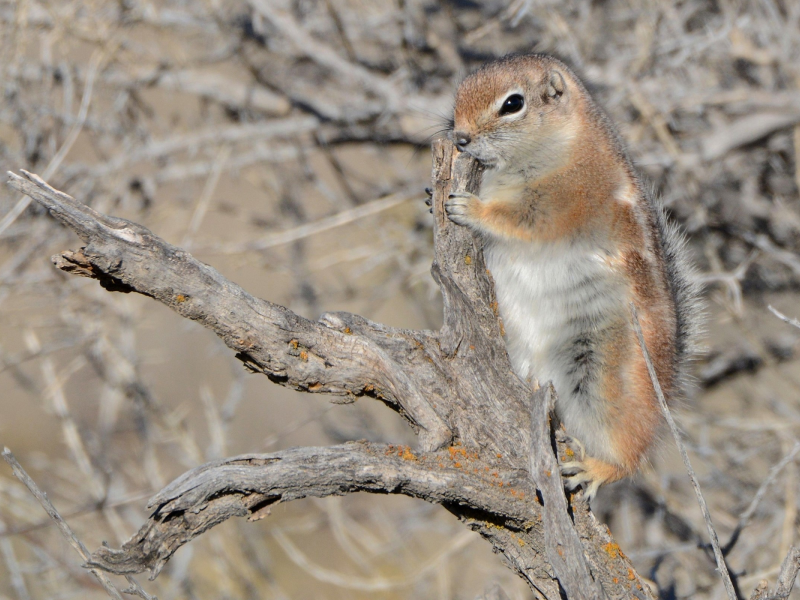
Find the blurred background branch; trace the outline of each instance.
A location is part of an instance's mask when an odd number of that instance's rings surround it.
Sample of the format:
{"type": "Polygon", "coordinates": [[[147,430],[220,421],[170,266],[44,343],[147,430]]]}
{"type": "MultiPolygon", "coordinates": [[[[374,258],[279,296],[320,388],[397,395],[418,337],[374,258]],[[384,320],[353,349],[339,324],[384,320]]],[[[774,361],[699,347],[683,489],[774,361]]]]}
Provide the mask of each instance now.
{"type": "MultiPolygon", "coordinates": [[[[313,319],[325,310],[348,310],[394,326],[435,329],[441,325],[441,302],[431,275],[431,222],[422,202],[430,171],[427,138],[447,127],[453,91],[463,73],[506,52],[544,51],[559,54],[578,68],[619,127],[637,163],[689,235],[710,296],[708,351],[698,366],[698,391],[677,414],[720,537],[729,540],[772,468],[790,455],[800,432],[800,332],[767,312],[768,303],[790,319],[800,318],[800,168],[800,4],[792,0],[561,1],[295,0],[0,0],[0,170],[50,172],[49,182],[98,209],[142,223],[173,244],[189,239],[194,254],[255,294],[313,319]]],[[[45,257],[74,243],[70,234],[4,187],[0,201],[0,442],[14,449],[90,547],[125,540],[146,516],[139,501],[179,473],[217,456],[365,439],[408,444],[410,436],[400,418],[368,401],[330,408],[324,398],[302,397],[245,374],[212,336],[143,298],[103,292],[95,283],[62,276],[45,257]]],[[[148,591],[162,598],[473,598],[485,588],[492,597],[531,598],[529,590],[481,544],[464,544],[460,526],[446,511],[400,498],[355,498],[304,500],[257,524],[227,523],[180,551],[148,591]],[[383,592],[346,589],[313,577],[317,565],[346,579],[408,581],[383,592]],[[442,556],[435,570],[426,569],[420,556],[442,556]],[[289,551],[282,534],[308,561],[289,551]]],[[[721,598],[724,593],[707,550],[698,546],[704,526],[676,452],[665,446],[639,478],[601,491],[594,508],[642,573],[650,576],[664,598],[721,598]]],[[[0,470],[0,598],[104,597],[8,470],[0,470]]],[[[773,581],[798,534],[798,466],[792,457],[748,516],[750,524],[726,556],[733,576],[745,596],[765,577],[773,581]]]]}

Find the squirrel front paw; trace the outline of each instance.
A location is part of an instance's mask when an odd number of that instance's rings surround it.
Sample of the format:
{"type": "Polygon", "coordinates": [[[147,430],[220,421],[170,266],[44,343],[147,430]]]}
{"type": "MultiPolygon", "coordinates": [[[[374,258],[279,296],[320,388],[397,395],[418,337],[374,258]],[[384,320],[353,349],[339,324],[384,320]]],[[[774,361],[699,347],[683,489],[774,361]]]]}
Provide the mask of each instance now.
{"type": "Polygon", "coordinates": [[[477,212],[479,209],[481,201],[476,195],[468,192],[453,192],[448,196],[448,200],[445,203],[445,210],[450,220],[458,225],[465,226],[473,225],[477,219],[477,212]]]}

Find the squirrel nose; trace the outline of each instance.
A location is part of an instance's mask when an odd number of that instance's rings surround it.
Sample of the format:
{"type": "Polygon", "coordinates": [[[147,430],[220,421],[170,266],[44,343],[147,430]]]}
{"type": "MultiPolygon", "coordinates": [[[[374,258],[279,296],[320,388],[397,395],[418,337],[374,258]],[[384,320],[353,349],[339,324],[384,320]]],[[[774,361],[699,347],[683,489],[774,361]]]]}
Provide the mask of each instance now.
{"type": "Polygon", "coordinates": [[[459,151],[463,151],[469,145],[471,141],[471,137],[469,133],[463,132],[454,132],[453,136],[453,140],[459,151]]]}

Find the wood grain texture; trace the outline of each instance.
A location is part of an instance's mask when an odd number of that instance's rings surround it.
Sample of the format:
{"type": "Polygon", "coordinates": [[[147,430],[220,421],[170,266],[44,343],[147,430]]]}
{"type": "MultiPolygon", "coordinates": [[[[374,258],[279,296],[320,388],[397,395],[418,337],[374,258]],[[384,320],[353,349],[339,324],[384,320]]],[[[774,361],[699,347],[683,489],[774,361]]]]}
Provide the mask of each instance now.
{"type": "Polygon", "coordinates": [[[457,153],[447,140],[433,144],[434,277],[441,287],[444,303],[444,325],[439,332],[391,328],[348,313],[327,313],[317,321],[302,318],[286,308],[255,297],[196,259],[135,223],[102,215],[26,172],[10,175],[9,184],[49,209],[52,215],[77,233],[86,245],[78,250],[63,252],[52,259],[61,270],[97,279],[106,290],[144,294],[170,307],[182,316],[200,322],[221,338],[252,371],[262,373],[278,384],[307,392],[325,393],[351,400],[361,397],[377,398],[404,416],[419,435],[419,449],[359,443],[323,448],[302,448],[265,455],[249,455],[210,463],[184,474],[151,500],[152,515],[119,551],[104,547],[94,553],[90,564],[115,573],[158,572],[179,547],[231,516],[263,517],[271,504],[309,496],[339,495],[358,491],[405,494],[441,505],[491,543],[498,556],[543,598],[654,598],[647,584],[639,577],[604,525],[598,524],[584,502],[568,502],[559,483],[540,495],[561,513],[561,525],[570,528],[572,558],[554,561],[566,541],[543,524],[547,518],[530,476],[532,432],[548,457],[534,457],[537,465],[555,465],[548,427],[537,408],[536,422],[532,421],[530,385],[514,375],[506,352],[491,279],[484,263],[480,241],[447,219],[442,206],[451,190],[479,191],[481,167],[467,155],[457,153]],[[585,591],[577,592],[579,579],[588,575],[585,591]]]}

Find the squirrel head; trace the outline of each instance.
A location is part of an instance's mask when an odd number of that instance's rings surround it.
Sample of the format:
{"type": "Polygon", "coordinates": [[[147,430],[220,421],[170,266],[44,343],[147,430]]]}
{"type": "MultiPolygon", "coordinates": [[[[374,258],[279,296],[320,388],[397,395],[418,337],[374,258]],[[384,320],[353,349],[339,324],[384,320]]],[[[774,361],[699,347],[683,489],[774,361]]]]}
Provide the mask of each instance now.
{"type": "Polygon", "coordinates": [[[556,169],[568,161],[573,141],[577,136],[580,119],[573,118],[585,97],[585,90],[566,65],[547,55],[526,55],[507,57],[487,64],[463,80],[457,91],[451,139],[458,149],[475,157],[488,168],[500,171],[518,171],[527,178],[535,177],[556,169]]]}

